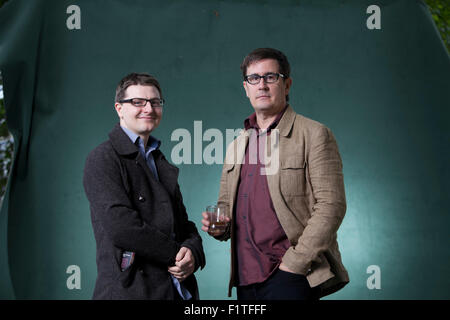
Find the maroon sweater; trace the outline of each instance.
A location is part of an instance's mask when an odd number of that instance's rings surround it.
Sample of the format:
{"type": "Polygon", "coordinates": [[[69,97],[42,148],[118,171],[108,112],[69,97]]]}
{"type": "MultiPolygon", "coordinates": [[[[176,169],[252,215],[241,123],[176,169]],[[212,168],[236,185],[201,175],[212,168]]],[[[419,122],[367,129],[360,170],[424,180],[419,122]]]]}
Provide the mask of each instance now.
{"type": "Polygon", "coordinates": [[[266,137],[270,136],[271,130],[275,128],[285,111],[286,107],[268,128],[266,133],[261,133],[256,121],[256,113],[245,120],[244,125],[246,130],[253,129],[255,134],[251,135],[246,149],[245,160],[241,167],[240,180],[237,193],[236,214],[236,243],[238,270],[238,282],[240,286],[263,282],[277,269],[286,250],[290,247],[290,243],[278,219],[269,193],[266,175],[261,175],[261,168],[264,168],[264,158],[266,142],[266,137]]]}

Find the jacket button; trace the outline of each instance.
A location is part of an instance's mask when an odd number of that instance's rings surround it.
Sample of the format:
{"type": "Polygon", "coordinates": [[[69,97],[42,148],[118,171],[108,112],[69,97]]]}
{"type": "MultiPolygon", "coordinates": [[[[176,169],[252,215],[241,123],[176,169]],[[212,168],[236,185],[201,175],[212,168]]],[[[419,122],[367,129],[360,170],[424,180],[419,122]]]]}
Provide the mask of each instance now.
{"type": "Polygon", "coordinates": [[[141,196],[140,195],[138,199],[140,202],[144,202],[145,200],[145,198],[141,196]]]}

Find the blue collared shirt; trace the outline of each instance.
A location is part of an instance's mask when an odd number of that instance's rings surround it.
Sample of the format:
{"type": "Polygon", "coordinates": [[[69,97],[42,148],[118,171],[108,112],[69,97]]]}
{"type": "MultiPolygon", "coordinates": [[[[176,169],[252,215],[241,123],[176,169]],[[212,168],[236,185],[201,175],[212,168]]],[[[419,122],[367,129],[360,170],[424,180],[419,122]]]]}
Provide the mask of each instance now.
{"type": "MultiPolygon", "coordinates": [[[[137,145],[141,154],[144,158],[148,166],[157,180],[159,181],[159,178],[155,162],[153,156],[151,152],[158,149],[161,143],[162,142],[152,136],[149,136],[147,149],[145,148],[144,143],[140,136],[125,127],[121,126],[121,127],[135,145],[137,145]]],[[[192,298],[192,296],[188,290],[171,274],[172,281],[175,287],[180,295],[184,300],[188,300],[192,298]]]]}

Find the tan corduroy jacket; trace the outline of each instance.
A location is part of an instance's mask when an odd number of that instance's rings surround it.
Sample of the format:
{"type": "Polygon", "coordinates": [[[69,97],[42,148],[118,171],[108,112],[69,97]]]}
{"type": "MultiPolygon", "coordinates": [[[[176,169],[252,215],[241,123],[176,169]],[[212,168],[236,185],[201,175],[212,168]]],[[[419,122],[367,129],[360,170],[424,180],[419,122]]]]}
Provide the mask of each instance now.
{"type": "MultiPolygon", "coordinates": [[[[269,190],[277,216],[291,244],[281,261],[295,273],[306,275],[310,286],[320,288],[320,297],[330,294],[340,289],[349,282],[348,274],[342,263],[337,241],[337,231],[345,214],[346,204],[341,159],[335,139],[331,131],[322,124],[295,113],[289,105],[278,125],[267,140],[266,171],[269,190]]],[[[227,208],[228,215],[233,219],[234,209],[241,167],[249,137],[253,134],[252,130],[243,130],[239,136],[229,145],[223,166],[218,204],[227,208]]],[[[231,276],[228,295],[231,296],[231,288],[236,285],[234,223],[223,236],[216,239],[224,241],[231,238],[231,276]]]]}

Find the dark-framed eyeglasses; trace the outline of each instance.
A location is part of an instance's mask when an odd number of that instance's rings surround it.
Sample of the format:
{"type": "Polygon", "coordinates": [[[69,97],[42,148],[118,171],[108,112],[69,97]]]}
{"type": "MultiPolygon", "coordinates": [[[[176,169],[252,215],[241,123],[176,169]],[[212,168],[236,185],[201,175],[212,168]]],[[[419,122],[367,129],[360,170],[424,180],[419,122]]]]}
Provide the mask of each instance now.
{"type": "Polygon", "coordinates": [[[250,84],[255,85],[259,83],[262,77],[266,83],[276,83],[274,82],[278,81],[279,77],[285,78],[286,77],[282,74],[278,73],[268,73],[262,76],[261,76],[257,74],[253,74],[245,76],[244,79],[246,81],[250,84]]]}
{"type": "Polygon", "coordinates": [[[152,108],[162,108],[165,102],[164,99],[160,98],[144,99],[146,98],[129,98],[131,99],[126,99],[118,101],[120,103],[131,103],[133,106],[141,108],[146,106],[147,102],[149,102],[152,108]]]}

